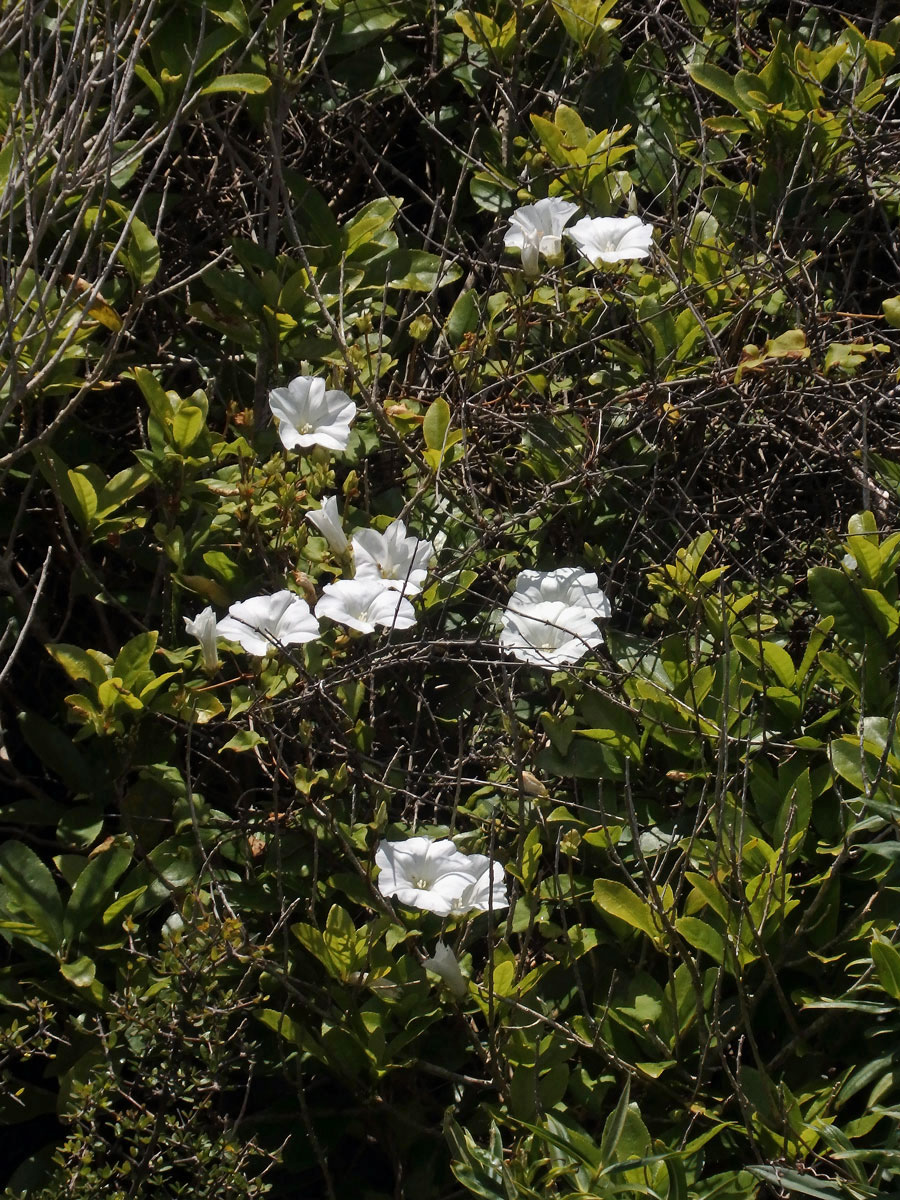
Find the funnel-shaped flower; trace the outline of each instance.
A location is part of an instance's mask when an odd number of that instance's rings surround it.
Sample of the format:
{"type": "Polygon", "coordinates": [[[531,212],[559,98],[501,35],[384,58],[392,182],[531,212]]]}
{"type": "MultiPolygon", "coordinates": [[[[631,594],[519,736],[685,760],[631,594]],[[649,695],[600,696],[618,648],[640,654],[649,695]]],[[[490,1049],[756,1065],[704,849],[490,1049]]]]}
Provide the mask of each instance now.
{"type": "Polygon", "coordinates": [[[603,639],[594,622],[594,614],[584,608],[568,605],[561,601],[543,601],[521,608],[508,607],[502,615],[502,629],[499,640],[501,646],[521,661],[550,670],[579,661],[589,650],[601,643],[603,639]]]}
{"type": "Polygon", "coordinates": [[[335,554],[344,555],[351,546],[342,528],[337,498],[332,496],[323,500],[321,509],[312,511],[306,513],[306,519],[312,523],[325,538],[330,548],[335,554]]]}
{"type": "Polygon", "coordinates": [[[384,581],[373,579],[339,580],[324,587],[322,596],[315,608],[316,617],[325,617],[364,633],[373,633],[378,625],[387,628],[406,629],[415,624],[416,616],[412,604],[398,591],[388,589],[384,581]]]}
{"type": "Polygon", "coordinates": [[[270,409],[278,422],[278,434],[285,449],[318,445],[334,450],[346,450],[349,439],[350,426],[356,414],[356,404],[341,390],[326,390],[324,378],[311,376],[298,376],[284,388],[275,388],[269,394],[270,409]]]}
{"type": "Polygon", "coordinates": [[[565,233],[576,243],[581,254],[595,265],[600,262],[612,263],[623,260],[644,258],[650,254],[654,226],[643,222],[636,215],[623,218],[600,217],[596,218],[582,218],[565,233]]]}
{"type": "Polygon", "coordinates": [[[444,915],[461,915],[466,913],[505,909],[508,903],[502,868],[487,856],[478,854],[466,855],[459,851],[450,839],[432,840],[426,837],[414,837],[402,842],[381,841],[374,860],[380,869],[378,887],[383,896],[394,896],[403,904],[444,915]]]}
{"type": "Polygon", "coordinates": [[[539,274],[539,256],[554,258],[561,256],[563,230],[567,223],[577,211],[576,204],[556,198],[546,198],[519,208],[511,215],[509,227],[504,236],[504,246],[521,251],[523,269],[526,275],[533,277],[539,274]]]}
{"type": "Polygon", "coordinates": [[[352,541],[357,579],[381,580],[385,587],[401,591],[409,596],[420,593],[427,574],[427,566],[434,553],[432,542],[408,535],[404,522],[398,519],[392,522],[383,534],[373,530],[362,530],[353,535],[352,541]]]}
{"type": "Polygon", "coordinates": [[[187,617],[183,618],[187,633],[196,638],[201,646],[204,670],[211,673],[218,669],[219,663],[217,648],[217,620],[212,606],[208,606],[192,619],[187,617]]]}
{"type": "Polygon", "coordinates": [[[288,590],[281,590],[271,595],[256,597],[230,605],[229,614],[218,623],[218,636],[227,640],[239,643],[246,652],[262,657],[272,648],[279,645],[301,644],[319,637],[319,625],[305,601],[288,590]]]}
{"type": "Polygon", "coordinates": [[[599,586],[596,574],[587,572],[577,567],[564,567],[547,572],[529,570],[521,571],[516,580],[514,592],[509,602],[508,608],[526,612],[536,603],[558,601],[570,606],[585,609],[596,619],[608,619],[612,613],[608,598],[599,586]]]}
{"type": "Polygon", "coordinates": [[[426,969],[438,975],[451,993],[459,998],[465,997],[468,989],[466,980],[461,971],[456,955],[445,943],[439,941],[437,945],[433,956],[425,959],[423,964],[426,969]]]}

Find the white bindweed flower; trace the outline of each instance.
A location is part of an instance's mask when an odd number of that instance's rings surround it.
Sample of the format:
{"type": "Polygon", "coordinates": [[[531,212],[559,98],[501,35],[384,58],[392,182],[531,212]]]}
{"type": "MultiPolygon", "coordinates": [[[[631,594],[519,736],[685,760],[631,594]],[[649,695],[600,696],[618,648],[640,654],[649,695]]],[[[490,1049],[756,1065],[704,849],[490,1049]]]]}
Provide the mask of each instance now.
{"type": "Polygon", "coordinates": [[[325,379],[313,376],[298,376],[285,387],[273,389],[269,394],[270,409],[278,422],[278,434],[285,449],[318,445],[334,450],[346,450],[350,433],[350,425],[356,416],[357,406],[342,390],[326,390],[325,379]]]}
{"type": "Polygon", "coordinates": [[[325,617],[363,633],[373,633],[378,625],[387,628],[406,629],[415,624],[416,616],[412,604],[398,591],[388,589],[382,579],[356,579],[337,581],[324,587],[322,596],[315,607],[315,615],[320,618],[325,617]]]}
{"type": "Polygon", "coordinates": [[[187,617],[183,618],[187,633],[196,638],[201,648],[204,669],[211,673],[217,670],[219,666],[219,660],[217,650],[217,620],[212,606],[208,606],[192,619],[187,617]]]}
{"type": "Polygon", "coordinates": [[[541,602],[558,601],[570,606],[585,609],[596,619],[608,619],[611,614],[610,602],[600,587],[596,574],[587,572],[577,567],[564,567],[548,572],[529,570],[521,571],[516,580],[514,592],[507,607],[526,613],[532,605],[541,602]]]}
{"type": "Polygon", "coordinates": [[[246,652],[262,657],[276,645],[301,644],[316,639],[320,633],[318,621],[312,614],[306,601],[287,590],[281,590],[271,595],[256,597],[231,605],[227,616],[218,623],[218,637],[239,643],[246,652]]]}
{"type": "Polygon", "coordinates": [[[175,912],[169,916],[162,926],[161,932],[163,937],[170,941],[174,941],[180,939],[185,924],[183,918],[179,913],[175,912]]]}
{"type": "Polygon", "coordinates": [[[442,942],[438,942],[433,956],[425,959],[423,964],[426,969],[438,975],[450,992],[458,998],[462,998],[466,995],[468,988],[467,982],[461,971],[458,960],[452,949],[442,942]]]}
{"type": "Polygon", "coordinates": [[[643,222],[636,215],[623,218],[602,217],[581,219],[565,233],[575,242],[581,255],[596,265],[600,262],[613,263],[623,260],[644,258],[650,254],[654,226],[643,222]]]}
{"type": "Polygon", "coordinates": [[[579,661],[589,650],[601,643],[603,639],[596,626],[594,614],[585,608],[568,605],[561,601],[542,601],[522,608],[509,607],[502,613],[501,647],[523,662],[550,670],[579,661]]]}
{"type": "Polygon", "coordinates": [[[401,591],[408,596],[420,593],[427,574],[427,566],[434,553],[432,542],[407,535],[405,523],[398,519],[392,522],[383,534],[373,530],[361,530],[352,536],[356,578],[382,581],[385,587],[401,591]]]}
{"type": "Polygon", "coordinates": [[[312,523],[325,538],[330,548],[335,554],[343,555],[350,549],[350,543],[342,528],[337,498],[332,496],[324,500],[320,509],[306,513],[306,519],[312,523]]]}
{"type": "Polygon", "coordinates": [[[504,909],[509,906],[502,868],[487,856],[476,854],[466,855],[459,851],[450,839],[433,840],[419,836],[400,842],[381,841],[374,860],[379,869],[378,888],[382,895],[397,898],[401,903],[445,916],[504,909]]]}
{"type": "Polygon", "coordinates": [[[519,208],[511,215],[509,227],[504,236],[504,247],[521,250],[523,269],[526,275],[533,277],[539,274],[539,257],[558,258],[562,252],[562,236],[565,225],[578,210],[576,204],[556,198],[547,198],[519,208]]]}

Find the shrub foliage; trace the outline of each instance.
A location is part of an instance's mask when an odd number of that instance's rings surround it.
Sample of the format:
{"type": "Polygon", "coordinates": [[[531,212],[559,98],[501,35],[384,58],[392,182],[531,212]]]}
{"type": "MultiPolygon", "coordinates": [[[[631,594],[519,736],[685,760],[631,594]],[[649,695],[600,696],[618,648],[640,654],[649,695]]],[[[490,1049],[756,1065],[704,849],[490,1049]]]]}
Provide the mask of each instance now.
{"type": "Polygon", "coordinates": [[[898,332],[900,325],[896,103],[900,23],[858,6],[688,0],[307,0],[10,0],[0,14],[0,443],[2,815],[0,910],[6,1197],[397,1197],[745,1199],[782,1196],[864,1200],[898,1193],[900,678],[898,332]],[[402,521],[436,550],[409,627],[358,633],[324,620],[319,638],[256,657],[223,640],[215,667],[186,632],[183,619],[286,588],[313,605],[351,562],[307,517],[335,495],[347,536],[402,521]],[[521,570],[594,571],[613,604],[602,644],[578,662],[541,670],[500,651],[498,618],[521,570]],[[416,834],[488,856],[502,868],[509,908],[444,916],[405,905],[378,889],[377,846],[416,834]],[[567,237],[531,277],[503,239],[513,210],[552,197],[591,217],[638,216],[655,227],[649,257],[592,265],[567,237]],[[298,375],[320,376],[359,406],[347,449],[283,449],[266,398],[298,375]],[[464,981],[432,969],[438,942],[452,951],[464,981]]]}

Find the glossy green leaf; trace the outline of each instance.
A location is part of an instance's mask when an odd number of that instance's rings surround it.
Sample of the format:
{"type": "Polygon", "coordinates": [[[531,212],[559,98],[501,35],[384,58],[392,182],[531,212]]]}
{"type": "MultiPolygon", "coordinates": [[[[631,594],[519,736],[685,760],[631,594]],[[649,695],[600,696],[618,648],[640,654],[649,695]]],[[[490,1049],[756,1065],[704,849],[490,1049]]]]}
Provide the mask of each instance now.
{"type": "Polygon", "coordinates": [[[226,93],[235,93],[249,95],[261,95],[266,93],[271,86],[271,81],[267,76],[256,73],[236,73],[232,74],[224,74],[205,86],[200,93],[205,96],[226,93]]]}
{"type": "Polygon", "coordinates": [[[145,286],[154,280],[159,270],[160,262],[160,253],[157,240],[147,225],[135,216],[131,224],[127,253],[124,257],[126,266],[139,286],[145,286]]]}
{"type": "Polygon", "coordinates": [[[205,428],[205,415],[199,407],[183,403],[175,412],[172,423],[172,435],[175,446],[182,453],[188,452],[200,436],[205,428]]]}
{"type": "Polygon", "coordinates": [[[34,851],[23,843],[10,839],[0,846],[0,882],[7,889],[10,899],[37,929],[48,946],[55,951],[60,947],[63,937],[63,908],[60,896],[51,873],[34,851]]]}
{"type": "Polygon", "coordinates": [[[723,966],[726,962],[725,947],[722,935],[705,922],[696,917],[684,916],[677,919],[674,924],[677,933],[695,948],[701,950],[716,962],[723,966]]]}
{"type": "Polygon", "coordinates": [[[229,750],[242,753],[253,749],[257,746],[266,742],[266,738],[254,730],[246,729],[238,732],[220,748],[219,753],[229,750]]]}
{"type": "Polygon", "coordinates": [[[875,934],[871,946],[871,953],[881,987],[895,1000],[900,1001],[900,953],[894,944],[879,934],[875,934]]]}
{"type": "Polygon", "coordinates": [[[60,971],[67,981],[79,988],[90,987],[96,977],[96,966],[94,961],[88,957],[83,956],[72,962],[65,962],[60,964],[60,971]]]}
{"type": "Polygon", "coordinates": [[[129,839],[121,838],[117,842],[92,857],[76,880],[67,904],[64,917],[64,931],[67,941],[72,941],[85,932],[93,921],[100,919],[111,901],[115,884],[128,868],[132,860],[132,847],[129,839]]]}
{"type": "Polygon", "coordinates": [[[438,397],[429,405],[423,424],[423,434],[426,447],[441,454],[446,447],[446,440],[451,418],[450,406],[443,397],[438,397]]]}
{"type": "Polygon", "coordinates": [[[623,883],[609,880],[599,879],[594,882],[593,901],[602,912],[608,913],[654,939],[659,936],[660,931],[649,904],[623,883]]]}
{"type": "Polygon", "coordinates": [[[866,644],[867,639],[876,634],[874,624],[866,620],[866,610],[862,604],[859,590],[841,570],[828,567],[814,567],[809,570],[807,578],[811,596],[820,613],[833,619],[835,632],[858,647],[866,644]]]}

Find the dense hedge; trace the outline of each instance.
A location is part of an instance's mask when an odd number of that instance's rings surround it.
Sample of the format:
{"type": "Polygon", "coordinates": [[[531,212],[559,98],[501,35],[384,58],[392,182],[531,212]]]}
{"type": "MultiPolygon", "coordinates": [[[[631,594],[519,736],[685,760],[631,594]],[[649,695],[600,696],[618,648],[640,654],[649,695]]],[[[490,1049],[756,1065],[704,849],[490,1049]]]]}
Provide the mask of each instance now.
{"type": "Polygon", "coordinates": [[[9,1],[0,13],[0,537],[2,792],[0,1053],[7,1198],[312,1196],[421,1200],[456,1197],[869,1198],[900,1195],[898,1103],[900,707],[898,579],[900,250],[896,104],[900,19],[866,5],[608,0],[276,0],[9,1]],[[558,227],[526,254],[509,218],[535,202],[568,219],[633,216],[653,228],[649,254],[603,261],[558,227]],[[576,621],[552,590],[563,567],[593,575],[570,649],[535,665],[515,605],[558,604],[543,631],[576,621]],[[307,412],[273,422],[270,393],[315,376],[356,406],[348,434],[324,443],[307,412]],[[351,626],[325,616],[335,580],[385,575],[385,530],[399,561],[386,619],[351,626]],[[217,631],[230,606],[287,591],[268,654],[248,653],[240,609],[217,631]],[[460,872],[467,889],[410,874],[387,844],[416,838],[460,872]]]}

